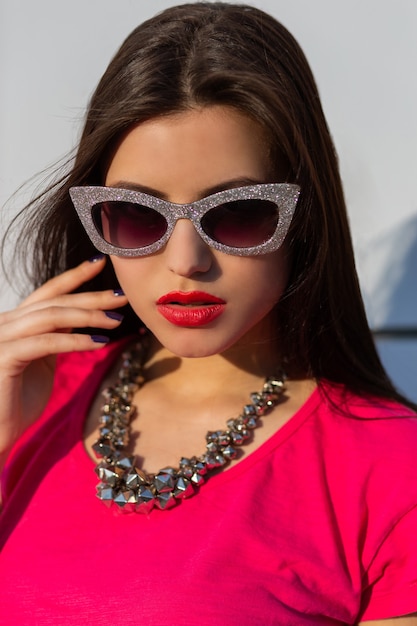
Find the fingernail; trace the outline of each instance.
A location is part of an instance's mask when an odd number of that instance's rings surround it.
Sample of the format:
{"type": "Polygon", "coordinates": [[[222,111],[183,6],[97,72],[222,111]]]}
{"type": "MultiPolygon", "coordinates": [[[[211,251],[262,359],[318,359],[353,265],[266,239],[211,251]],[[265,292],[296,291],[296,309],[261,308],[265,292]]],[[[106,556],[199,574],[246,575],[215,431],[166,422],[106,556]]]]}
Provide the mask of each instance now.
{"type": "Polygon", "coordinates": [[[123,320],[124,316],[124,315],[114,311],[104,311],[105,314],[108,318],[122,322],[121,321],[123,320]]]}
{"type": "Polygon", "coordinates": [[[123,290],[121,289],[115,289],[113,292],[116,297],[125,295],[123,290]]]}
{"type": "Polygon", "coordinates": [[[104,336],[100,335],[91,335],[90,337],[93,342],[98,343],[108,343],[109,341],[109,337],[104,336]]]}
{"type": "Polygon", "coordinates": [[[103,259],[105,255],[103,254],[99,254],[90,258],[89,261],[91,263],[95,263],[103,259]]]}

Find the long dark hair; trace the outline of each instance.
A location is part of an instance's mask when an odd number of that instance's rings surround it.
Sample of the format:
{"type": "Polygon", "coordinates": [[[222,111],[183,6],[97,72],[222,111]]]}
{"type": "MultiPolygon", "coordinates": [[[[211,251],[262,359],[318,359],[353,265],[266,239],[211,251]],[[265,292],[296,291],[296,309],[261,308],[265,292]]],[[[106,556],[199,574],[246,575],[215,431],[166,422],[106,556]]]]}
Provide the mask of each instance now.
{"type": "MultiPolygon", "coordinates": [[[[270,140],[272,166],[285,159],[288,166],[288,182],[299,183],[302,193],[288,238],[293,263],[287,290],[277,308],[279,344],[290,372],[344,384],[352,391],[400,400],[411,406],[394,388],[381,365],[366,318],[359,288],[337,159],[312,73],[299,45],[283,26],[269,15],[253,7],[219,2],[209,3],[198,2],[170,8],[137,27],[126,40],[110,64],[91,99],[77,153],[69,172],[30,205],[31,211],[24,211],[24,255],[27,259],[28,239],[35,243],[31,259],[32,282],[36,287],[52,276],[93,255],[95,251],[85,233],[69,200],[68,191],[70,186],[102,184],[109,157],[121,136],[134,125],[149,119],[193,108],[218,104],[233,107],[256,120],[266,129],[270,140]]],[[[117,286],[117,282],[109,262],[107,269],[85,288],[99,289],[117,286]]],[[[138,324],[131,311],[121,331],[128,335],[138,324]]]]}

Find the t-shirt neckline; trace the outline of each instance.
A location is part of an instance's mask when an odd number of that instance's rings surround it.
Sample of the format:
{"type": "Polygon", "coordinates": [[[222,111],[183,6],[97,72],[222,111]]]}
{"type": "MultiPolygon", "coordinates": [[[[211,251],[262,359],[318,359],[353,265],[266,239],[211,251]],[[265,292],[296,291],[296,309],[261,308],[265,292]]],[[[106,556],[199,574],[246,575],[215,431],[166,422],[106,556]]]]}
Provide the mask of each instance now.
{"type": "MultiPolygon", "coordinates": [[[[297,431],[313,412],[320,400],[320,392],[317,386],[305,401],[285,423],[257,448],[244,456],[239,462],[211,476],[204,486],[205,490],[210,485],[218,485],[233,479],[246,471],[282,444],[297,431]]],[[[86,415],[98,389],[103,375],[114,363],[114,358],[118,358],[123,349],[130,342],[126,340],[116,344],[110,345],[102,356],[94,375],[94,381],[90,388],[90,393],[85,397],[82,407],[78,407],[80,417],[75,424],[77,443],[74,451],[78,457],[77,461],[88,470],[93,472],[99,461],[95,461],[90,455],[85,445],[84,436],[84,428],[86,415]]]]}

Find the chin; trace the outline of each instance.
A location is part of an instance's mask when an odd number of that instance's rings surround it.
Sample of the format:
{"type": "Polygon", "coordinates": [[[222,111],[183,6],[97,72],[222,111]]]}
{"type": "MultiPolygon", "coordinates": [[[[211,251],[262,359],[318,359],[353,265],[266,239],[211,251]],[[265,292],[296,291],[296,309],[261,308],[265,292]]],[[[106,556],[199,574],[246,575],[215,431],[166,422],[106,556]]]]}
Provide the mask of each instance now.
{"type": "Polygon", "coordinates": [[[213,344],[207,345],[208,342],[167,342],[163,344],[166,349],[180,358],[203,358],[212,356],[223,352],[222,348],[217,349],[213,344]]]}
{"type": "Polygon", "coordinates": [[[208,330],[186,329],[176,329],[168,334],[163,332],[154,332],[153,334],[161,345],[167,350],[173,354],[181,358],[202,358],[211,356],[222,353],[234,344],[234,340],[227,341],[223,338],[213,336],[213,332],[208,330]]]}

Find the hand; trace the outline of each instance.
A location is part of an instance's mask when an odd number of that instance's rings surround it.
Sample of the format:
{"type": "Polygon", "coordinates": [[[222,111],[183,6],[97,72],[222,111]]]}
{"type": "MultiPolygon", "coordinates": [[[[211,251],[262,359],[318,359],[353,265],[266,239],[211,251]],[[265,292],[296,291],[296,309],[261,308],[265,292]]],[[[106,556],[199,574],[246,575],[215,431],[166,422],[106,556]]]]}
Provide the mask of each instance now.
{"type": "Polygon", "coordinates": [[[105,343],[95,341],[91,336],[72,331],[77,328],[91,327],[109,329],[116,328],[121,321],[107,316],[105,312],[128,304],[125,295],[116,295],[113,290],[72,294],[75,289],[95,276],[104,268],[105,258],[91,262],[87,261],[74,268],[50,280],[34,292],[14,310],[0,314],[0,457],[5,457],[10,449],[23,432],[42,412],[49,398],[52,387],[57,353],[99,349],[105,343]]]}

